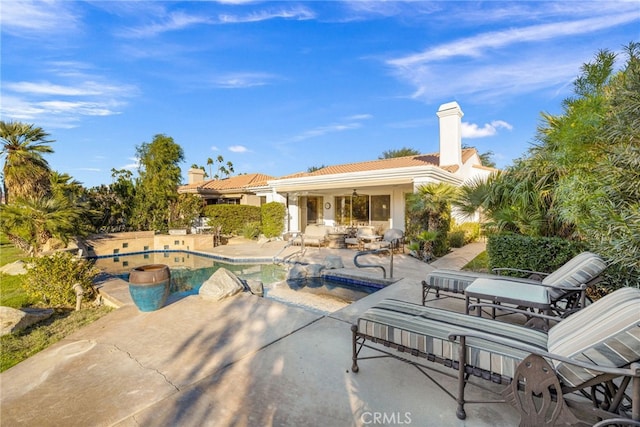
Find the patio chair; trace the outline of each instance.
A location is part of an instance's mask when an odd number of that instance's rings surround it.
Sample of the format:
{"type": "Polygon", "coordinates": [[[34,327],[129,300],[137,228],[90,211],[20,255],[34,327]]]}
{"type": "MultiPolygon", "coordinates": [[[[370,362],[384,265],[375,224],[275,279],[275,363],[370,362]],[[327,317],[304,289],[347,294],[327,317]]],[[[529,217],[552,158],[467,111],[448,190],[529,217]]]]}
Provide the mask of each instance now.
{"type": "Polygon", "coordinates": [[[356,246],[359,250],[363,250],[365,243],[373,241],[378,238],[378,237],[375,231],[375,227],[369,226],[361,226],[357,228],[355,237],[349,237],[345,238],[345,242],[347,246],[356,246]]]}
{"type": "Polygon", "coordinates": [[[591,425],[599,420],[624,418],[640,421],[640,288],[622,288],[604,297],[552,327],[548,332],[530,329],[522,326],[391,299],[384,300],[363,313],[352,327],[352,371],[358,373],[361,360],[391,357],[413,365],[457,402],[456,414],[461,420],[466,418],[465,405],[473,403],[509,403],[520,412],[522,426],[563,425],[591,425]],[[465,387],[471,381],[478,386],[489,383],[504,384],[501,400],[465,401],[465,387]],[[449,391],[425,371],[432,368],[442,373],[452,372],[444,368],[452,368],[456,371],[457,391],[449,391]],[[376,351],[367,355],[361,354],[364,348],[376,351]]]}
{"type": "MultiPolygon", "coordinates": [[[[440,298],[440,290],[452,293],[464,293],[467,288],[478,279],[493,281],[505,287],[516,287],[523,292],[533,287],[540,287],[545,297],[548,297],[551,313],[561,317],[566,316],[584,307],[588,298],[585,290],[602,280],[600,275],[606,268],[606,263],[599,255],[589,252],[582,252],[571,259],[551,274],[524,270],[516,270],[530,274],[529,278],[518,278],[494,274],[488,274],[441,269],[435,270],[427,275],[426,279],[422,283],[422,304],[426,304],[430,291],[435,291],[436,298],[440,298]]],[[[492,299],[494,303],[500,304],[499,295],[495,295],[492,299]]],[[[495,272],[513,271],[515,269],[499,268],[495,272]]],[[[525,300],[524,308],[528,308],[525,300]]]]}
{"type": "Polygon", "coordinates": [[[292,243],[295,245],[299,245],[318,246],[319,249],[328,242],[328,233],[331,227],[326,226],[321,224],[311,224],[306,227],[304,232],[295,236],[292,243]]]}
{"type": "Polygon", "coordinates": [[[385,231],[383,235],[382,240],[375,241],[364,244],[364,250],[372,250],[384,248],[389,248],[395,251],[401,248],[404,254],[404,232],[399,229],[393,229],[393,228],[385,231]]]}

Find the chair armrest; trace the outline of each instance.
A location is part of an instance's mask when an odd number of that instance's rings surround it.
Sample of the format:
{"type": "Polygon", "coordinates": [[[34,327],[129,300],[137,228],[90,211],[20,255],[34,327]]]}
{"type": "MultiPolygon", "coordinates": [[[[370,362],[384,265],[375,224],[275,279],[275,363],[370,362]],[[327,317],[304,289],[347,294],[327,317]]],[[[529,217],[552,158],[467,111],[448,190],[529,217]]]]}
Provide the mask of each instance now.
{"type": "Polygon", "coordinates": [[[601,366],[573,359],[560,355],[541,350],[534,346],[515,341],[499,336],[483,332],[471,330],[452,332],[448,334],[449,339],[454,341],[456,337],[465,338],[469,337],[478,339],[527,352],[582,368],[592,370],[603,373],[618,375],[628,376],[640,379],[640,363],[636,362],[631,363],[628,368],[618,368],[601,366]]]}
{"type": "Polygon", "coordinates": [[[503,311],[507,311],[516,314],[521,314],[525,315],[529,317],[533,317],[542,319],[547,320],[560,321],[564,318],[557,316],[552,316],[541,313],[534,312],[520,309],[503,305],[488,303],[477,303],[468,305],[469,311],[473,311],[477,308],[494,308],[499,309],[503,311]]]}
{"type": "Polygon", "coordinates": [[[492,272],[496,273],[509,272],[514,272],[527,273],[531,275],[538,275],[542,277],[545,277],[549,275],[549,273],[546,273],[535,271],[523,269],[510,268],[506,267],[502,267],[500,268],[494,268],[493,267],[492,272]]]}

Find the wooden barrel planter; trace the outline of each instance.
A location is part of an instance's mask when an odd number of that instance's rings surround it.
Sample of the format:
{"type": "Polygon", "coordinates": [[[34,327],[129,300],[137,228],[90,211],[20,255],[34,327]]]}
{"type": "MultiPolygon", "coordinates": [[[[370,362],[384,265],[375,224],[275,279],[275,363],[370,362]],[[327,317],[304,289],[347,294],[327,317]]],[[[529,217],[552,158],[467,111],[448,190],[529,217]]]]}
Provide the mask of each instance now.
{"type": "Polygon", "coordinates": [[[132,298],[139,310],[145,312],[157,310],[165,304],[170,291],[170,271],[168,266],[163,264],[150,264],[137,267],[131,270],[129,278],[129,290],[132,298]]]}

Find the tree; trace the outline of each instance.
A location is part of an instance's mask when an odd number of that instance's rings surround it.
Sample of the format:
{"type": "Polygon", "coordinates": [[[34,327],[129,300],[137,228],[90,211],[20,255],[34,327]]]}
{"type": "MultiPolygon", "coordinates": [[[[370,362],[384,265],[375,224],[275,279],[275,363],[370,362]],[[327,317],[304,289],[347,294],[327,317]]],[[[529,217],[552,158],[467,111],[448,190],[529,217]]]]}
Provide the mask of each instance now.
{"type": "Polygon", "coordinates": [[[409,156],[413,156],[421,154],[418,150],[412,148],[404,147],[399,149],[391,149],[383,152],[378,158],[381,159],[388,159],[392,158],[409,156]]]}
{"type": "Polygon", "coordinates": [[[328,167],[327,166],[323,164],[319,166],[312,166],[307,168],[307,172],[310,173],[317,171],[326,167],[328,167]]]}
{"type": "Polygon", "coordinates": [[[177,188],[182,181],[179,163],[185,160],[183,150],[172,138],[165,135],[160,134],[155,136],[151,143],[144,143],[135,149],[140,160],[139,176],[137,180],[134,209],[131,221],[138,230],[156,230],[163,231],[167,230],[170,214],[170,206],[178,197],[177,188]]]}
{"type": "MultiPolygon", "coordinates": [[[[433,241],[433,254],[436,256],[442,256],[448,252],[448,233],[450,228],[451,216],[451,206],[450,201],[456,197],[457,193],[456,188],[449,184],[445,183],[435,183],[421,186],[416,193],[410,194],[407,201],[407,217],[410,223],[407,227],[407,234],[411,237],[416,238],[421,235],[426,231],[438,233],[433,241]]],[[[419,239],[425,241],[428,239],[419,239]]]]}
{"type": "Polygon", "coordinates": [[[169,228],[180,228],[191,227],[195,220],[199,217],[203,210],[203,200],[198,195],[192,194],[178,194],[177,199],[170,204],[170,217],[169,228]]]}
{"type": "Polygon", "coordinates": [[[47,194],[50,188],[49,178],[50,170],[47,162],[41,155],[54,152],[48,144],[55,141],[47,139],[49,135],[42,129],[33,125],[19,122],[10,122],[0,121],[0,136],[3,146],[1,155],[5,157],[3,169],[5,202],[25,196],[42,196],[47,194]]]}
{"type": "Polygon", "coordinates": [[[38,254],[43,246],[50,238],[55,237],[67,243],[70,237],[78,233],[76,226],[82,220],[82,212],[66,198],[40,197],[34,195],[18,199],[14,203],[6,205],[0,205],[0,228],[16,246],[33,256],[38,254]]]}

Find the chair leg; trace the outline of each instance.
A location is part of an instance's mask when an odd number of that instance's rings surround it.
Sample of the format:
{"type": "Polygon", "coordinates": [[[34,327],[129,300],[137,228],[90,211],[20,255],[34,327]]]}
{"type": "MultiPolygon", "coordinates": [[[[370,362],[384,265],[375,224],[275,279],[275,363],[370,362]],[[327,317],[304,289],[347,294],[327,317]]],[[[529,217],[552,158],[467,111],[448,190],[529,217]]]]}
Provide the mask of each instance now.
{"type": "Polygon", "coordinates": [[[466,357],[466,337],[460,337],[459,350],[458,382],[458,391],[456,400],[458,405],[456,411],[456,415],[458,419],[462,420],[466,419],[466,413],[464,409],[464,391],[466,383],[465,375],[466,357]]]}
{"type": "Polygon", "coordinates": [[[357,333],[358,329],[356,324],[351,326],[352,334],[352,369],[351,367],[352,372],[356,373],[360,370],[359,369],[357,362],[357,357],[358,353],[357,348],[357,333]]]}

